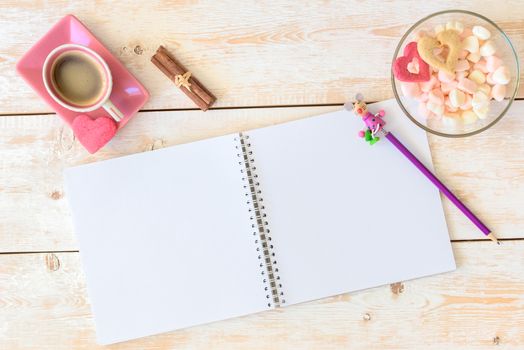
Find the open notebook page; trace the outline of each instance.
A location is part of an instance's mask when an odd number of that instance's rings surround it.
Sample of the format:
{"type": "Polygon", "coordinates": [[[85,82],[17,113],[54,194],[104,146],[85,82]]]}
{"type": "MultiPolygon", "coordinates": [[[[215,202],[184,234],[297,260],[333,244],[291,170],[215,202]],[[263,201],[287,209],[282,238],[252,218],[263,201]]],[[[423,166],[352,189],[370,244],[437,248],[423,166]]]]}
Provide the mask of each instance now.
{"type": "Polygon", "coordinates": [[[97,328],[97,337],[101,343],[110,343],[260,311],[268,308],[254,242],[235,147],[235,134],[203,141],[71,168],[66,171],[66,188],[71,207],[87,282],[88,292],[97,328]]]}
{"type": "MultiPolygon", "coordinates": [[[[385,139],[372,146],[357,137],[357,133],[364,125],[360,119],[346,110],[271,127],[247,132],[250,137],[280,275],[286,304],[292,304],[342,293],[453,270],[455,266],[438,190],[385,139]]],[[[370,112],[385,109],[388,130],[393,131],[427,166],[432,164],[425,133],[412,124],[401,112],[394,100],[370,105],[370,112]]]]}

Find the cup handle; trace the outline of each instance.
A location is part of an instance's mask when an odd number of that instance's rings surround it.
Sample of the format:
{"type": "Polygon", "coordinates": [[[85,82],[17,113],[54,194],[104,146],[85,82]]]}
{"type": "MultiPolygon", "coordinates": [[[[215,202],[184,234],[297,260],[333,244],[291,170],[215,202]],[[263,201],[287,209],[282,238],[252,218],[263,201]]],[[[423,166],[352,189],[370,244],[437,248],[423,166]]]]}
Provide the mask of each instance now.
{"type": "Polygon", "coordinates": [[[117,122],[119,122],[125,117],[123,113],[117,108],[115,106],[109,99],[102,106],[113,119],[117,122]]]}

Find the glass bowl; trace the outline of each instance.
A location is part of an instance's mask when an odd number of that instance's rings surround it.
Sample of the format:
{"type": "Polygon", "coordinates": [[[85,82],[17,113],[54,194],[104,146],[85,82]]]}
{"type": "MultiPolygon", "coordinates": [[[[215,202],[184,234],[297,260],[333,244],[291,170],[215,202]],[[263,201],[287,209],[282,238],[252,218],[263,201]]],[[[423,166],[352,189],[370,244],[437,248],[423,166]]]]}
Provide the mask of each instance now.
{"type": "Polygon", "coordinates": [[[418,21],[404,34],[396,48],[393,58],[393,62],[403,54],[404,47],[409,43],[415,40],[416,36],[422,31],[428,33],[434,33],[435,26],[440,25],[444,26],[451,21],[457,21],[463,24],[465,28],[471,28],[476,25],[483,26],[491,32],[491,39],[497,49],[496,55],[502,59],[505,66],[509,69],[511,80],[506,86],[505,98],[499,102],[490,100],[488,115],[483,119],[479,119],[473,123],[465,123],[459,118],[452,124],[444,122],[444,118],[436,117],[425,118],[418,111],[418,101],[413,98],[404,96],[401,90],[400,82],[394,76],[392,70],[391,79],[394,95],[401,108],[414,123],[423,129],[434,134],[447,137],[463,137],[477,134],[491,127],[503,117],[511,105],[518,91],[520,72],[517,54],[509,38],[494,22],[483,16],[472,12],[461,10],[449,10],[432,14],[418,21]]]}

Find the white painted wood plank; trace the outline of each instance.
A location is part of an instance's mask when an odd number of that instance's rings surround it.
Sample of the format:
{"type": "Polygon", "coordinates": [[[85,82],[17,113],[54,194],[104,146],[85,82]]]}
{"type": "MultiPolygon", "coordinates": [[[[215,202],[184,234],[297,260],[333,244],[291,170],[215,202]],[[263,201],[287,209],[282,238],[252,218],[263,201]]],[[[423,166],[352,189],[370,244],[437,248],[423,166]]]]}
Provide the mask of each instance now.
{"type": "MultiPolygon", "coordinates": [[[[65,167],[149,150],[154,147],[163,147],[292,120],[335,110],[342,107],[269,108],[199,111],[161,112],[141,113],[124,128],[109,145],[95,155],[89,155],[73,137],[71,132],[56,116],[13,116],[0,118],[0,252],[23,251],[77,250],[72,227],[69,209],[62,185],[62,172],[65,167]]],[[[522,156],[524,152],[524,136],[513,131],[524,129],[524,101],[515,103],[509,114],[491,130],[470,138],[460,139],[431,138],[435,167],[438,174],[494,231],[500,238],[524,237],[524,217],[520,214],[524,196],[522,156]]],[[[482,235],[446,199],[444,203],[452,239],[483,239],[482,235]]],[[[348,131],[348,137],[354,137],[353,131],[348,131]]]]}
{"type": "MultiPolygon", "coordinates": [[[[144,108],[149,109],[195,108],[191,101],[151,64],[150,58],[160,44],[166,45],[218,98],[216,106],[256,106],[342,103],[360,91],[371,101],[393,97],[389,81],[390,63],[395,48],[402,34],[416,21],[436,11],[453,8],[470,9],[492,18],[510,35],[521,57],[524,57],[524,1],[491,1],[445,0],[436,2],[415,0],[370,2],[354,1],[310,1],[299,4],[295,1],[263,2],[252,0],[239,2],[234,0],[220,1],[65,1],[25,2],[8,0],[0,3],[0,114],[49,112],[50,110],[14,71],[16,61],[65,14],[72,13],[78,16],[137,77],[151,93],[151,100],[144,108]]],[[[518,96],[524,97],[524,86],[518,96]]]]}
{"type": "MultiPolygon", "coordinates": [[[[490,242],[462,242],[453,244],[458,268],[455,272],[339,296],[282,309],[172,332],[119,344],[111,347],[115,349],[186,349],[190,348],[217,349],[298,349],[418,349],[422,346],[431,349],[486,349],[494,347],[494,339],[505,349],[521,349],[524,343],[524,241],[506,241],[499,247],[490,242]]],[[[77,253],[58,253],[54,256],[43,254],[26,254],[0,255],[0,348],[13,350],[22,349],[95,349],[102,348],[95,344],[94,324],[77,253]]]]}

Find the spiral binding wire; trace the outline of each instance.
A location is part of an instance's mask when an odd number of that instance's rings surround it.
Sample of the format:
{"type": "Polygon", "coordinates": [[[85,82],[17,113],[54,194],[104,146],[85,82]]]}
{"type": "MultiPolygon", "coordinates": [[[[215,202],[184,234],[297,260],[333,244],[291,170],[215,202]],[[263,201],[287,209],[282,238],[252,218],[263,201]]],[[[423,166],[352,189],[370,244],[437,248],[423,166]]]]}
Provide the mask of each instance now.
{"type": "Polygon", "coordinates": [[[246,203],[249,207],[250,219],[252,222],[253,235],[255,238],[254,242],[257,246],[259,264],[268,301],[267,307],[280,307],[285,301],[275,255],[271,241],[270,231],[266,213],[264,211],[266,207],[262,204],[263,200],[262,193],[256,172],[255,160],[253,157],[253,153],[250,147],[249,136],[239,132],[238,137],[234,140],[239,143],[235,146],[238,151],[237,155],[243,176],[245,195],[247,199],[246,203]]]}

